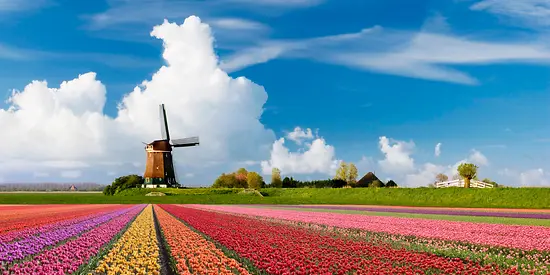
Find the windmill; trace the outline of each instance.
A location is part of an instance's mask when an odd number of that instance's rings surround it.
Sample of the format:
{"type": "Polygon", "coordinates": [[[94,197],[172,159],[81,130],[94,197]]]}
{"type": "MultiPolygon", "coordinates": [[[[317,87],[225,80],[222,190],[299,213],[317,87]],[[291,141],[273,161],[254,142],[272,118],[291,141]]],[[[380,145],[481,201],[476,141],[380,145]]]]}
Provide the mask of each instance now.
{"type": "Polygon", "coordinates": [[[147,158],[144,176],[146,187],[155,187],[158,185],[165,187],[169,187],[178,186],[172,155],[172,149],[182,147],[190,147],[199,145],[199,137],[193,137],[171,140],[170,137],[164,104],[159,105],[161,128],[161,135],[162,139],[146,144],[145,150],[147,158]]]}

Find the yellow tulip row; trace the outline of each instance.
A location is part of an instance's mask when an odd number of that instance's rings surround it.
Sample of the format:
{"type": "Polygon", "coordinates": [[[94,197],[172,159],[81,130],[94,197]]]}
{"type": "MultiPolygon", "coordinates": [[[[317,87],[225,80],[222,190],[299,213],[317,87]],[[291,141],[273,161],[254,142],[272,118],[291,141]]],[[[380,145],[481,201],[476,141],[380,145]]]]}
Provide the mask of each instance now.
{"type": "Polygon", "coordinates": [[[101,260],[97,268],[93,273],[96,274],[119,275],[149,274],[156,275],[160,274],[159,253],[159,248],[154,223],[153,212],[152,205],[148,205],[143,211],[135,220],[128,229],[114,245],[107,255],[101,260]]]}

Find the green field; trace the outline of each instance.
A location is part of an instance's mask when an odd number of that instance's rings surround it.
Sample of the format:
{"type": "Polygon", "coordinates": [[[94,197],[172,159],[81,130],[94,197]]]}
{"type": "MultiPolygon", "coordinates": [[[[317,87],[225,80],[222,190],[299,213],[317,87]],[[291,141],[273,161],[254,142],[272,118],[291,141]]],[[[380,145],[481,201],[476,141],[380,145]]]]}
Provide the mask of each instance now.
{"type": "Polygon", "coordinates": [[[84,192],[66,193],[0,193],[0,204],[70,204],[103,203],[174,203],[187,204],[191,203],[212,204],[344,204],[421,206],[495,208],[550,209],[550,188],[516,188],[474,189],[452,188],[441,189],[419,188],[386,188],[324,189],[307,188],[295,189],[261,189],[262,196],[248,193],[242,194],[243,189],[223,189],[195,188],[193,189],[145,189],[127,190],[115,196],[106,196],[97,193],[89,194],[84,192]],[[149,197],[144,194],[157,190],[168,195],[163,197],[149,197]]]}

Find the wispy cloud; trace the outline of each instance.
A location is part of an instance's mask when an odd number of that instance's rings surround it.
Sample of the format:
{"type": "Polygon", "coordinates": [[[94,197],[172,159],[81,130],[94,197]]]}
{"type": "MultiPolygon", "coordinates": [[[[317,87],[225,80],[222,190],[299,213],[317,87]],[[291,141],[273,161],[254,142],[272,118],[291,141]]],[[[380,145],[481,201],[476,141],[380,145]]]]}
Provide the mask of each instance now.
{"type": "Polygon", "coordinates": [[[483,148],[487,148],[502,149],[506,149],[507,147],[507,145],[503,144],[490,144],[481,146],[479,147],[483,148]]]}
{"type": "Polygon", "coordinates": [[[267,26],[261,23],[249,20],[238,18],[217,18],[210,21],[210,26],[217,27],[222,29],[237,30],[259,30],[268,28],[267,26]]]}
{"type": "Polygon", "coordinates": [[[486,11],[497,15],[506,17],[512,20],[512,22],[526,25],[532,27],[550,27],[550,1],[546,0],[484,0],[476,3],[471,6],[471,10],[482,11],[486,11]]]}
{"type": "Polygon", "coordinates": [[[20,49],[6,45],[2,44],[0,44],[0,60],[31,60],[38,55],[41,55],[41,52],[37,51],[26,50],[20,49]]]}
{"type": "Polygon", "coordinates": [[[276,58],[304,58],[376,72],[415,78],[467,84],[471,85],[478,83],[477,79],[453,67],[457,65],[479,65],[501,63],[550,63],[550,50],[541,45],[530,43],[519,43],[515,41],[503,42],[496,42],[475,40],[450,34],[431,33],[422,31],[414,32],[386,29],[376,26],[359,32],[299,40],[285,41],[264,41],[256,46],[237,52],[223,61],[223,68],[234,71],[256,64],[263,63],[276,58]]]}
{"type": "Polygon", "coordinates": [[[66,52],[62,53],[58,52],[49,52],[30,49],[26,49],[0,44],[0,60],[8,60],[24,62],[27,61],[52,60],[61,61],[80,61],[97,63],[116,68],[149,67],[154,66],[159,64],[160,60],[148,59],[128,55],[104,53],[76,53],[66,52]]]}
{"type": "Polygon", "coordinates": [[[110,0],[108,9],[100,13],[84,16],[84,19],[88,21],[88,28],[97,30],[120,25],[135,24],[145,24],[148,26],[162,22],[163,19],[180,19],[192,15],[196,15],[202,18],[206,22],[214,24],[218,23],[222,26],[231,26],[240,29],[244,27],[248,29],[252,26],[256,28],[261,25],[248,19],[235,18],[227,19],[234,11],[255,11],[264,13],[269,10],[268,14],[277,11],[309,7],[321,4],[325,0],[214,0],[204,1],[182,0],[134,0],[130,1],[118,0],[110,0]]]}
{"type": "Polygon", "coordinates": [[[249,5],[260,6],[265,5],[263,6],[290,7],[305,7],[314,6],[326,2],[323,0],[226,0],[223,2],[228,2],[245,4],[249,5]]]}
{"type": "Polygon", "coordinates": [[[29,10],[34,10],[42,8],[52,4],[52,1],[46,0],[0,0],[0,13],[19,12],[29,10]]]}

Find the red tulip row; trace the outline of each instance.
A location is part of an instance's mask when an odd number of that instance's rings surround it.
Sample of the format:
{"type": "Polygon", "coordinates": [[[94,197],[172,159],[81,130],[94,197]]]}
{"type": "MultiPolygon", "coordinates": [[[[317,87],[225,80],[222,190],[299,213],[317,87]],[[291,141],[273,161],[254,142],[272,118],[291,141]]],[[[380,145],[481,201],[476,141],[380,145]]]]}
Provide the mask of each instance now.
{"type": "Polygon", "coordinates": [[[513,270],[501,270],[495,265],[487,265],[483,266],[478,263],[456,259],[451,259],[427,253],[408,251],[404,249],[393,249],[389,245],[368,243],[364,241],[338,238],[301,228],[254,218],[214,212],[173,205],[161,205],[162,208],[215,240],[229,249],[235,251],[240,257],[249,259],[258,268],[272,274],[423,274],[519,274],[513,270]]]}

